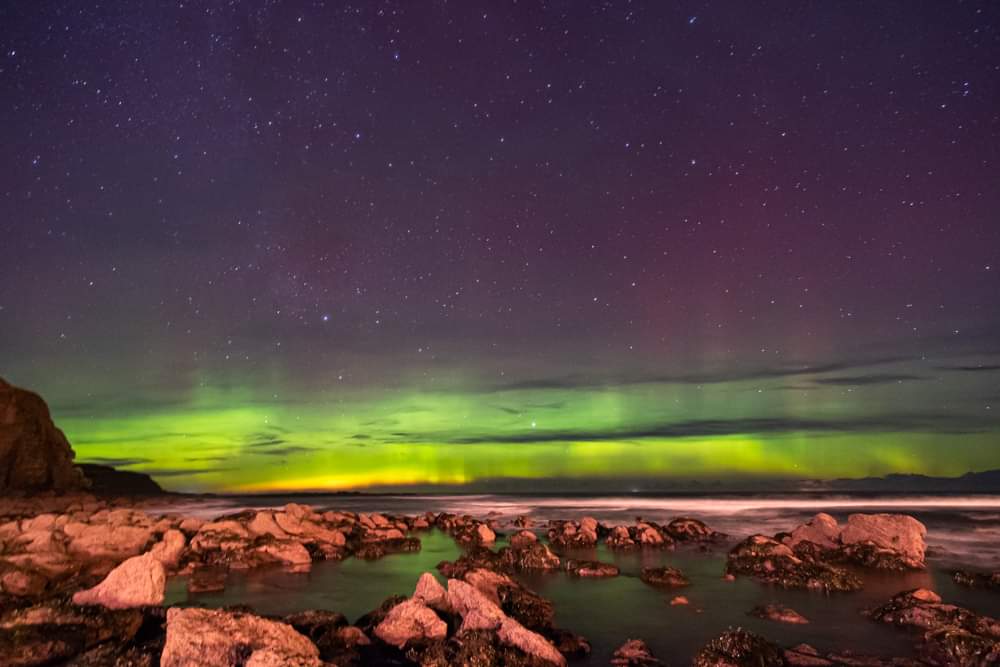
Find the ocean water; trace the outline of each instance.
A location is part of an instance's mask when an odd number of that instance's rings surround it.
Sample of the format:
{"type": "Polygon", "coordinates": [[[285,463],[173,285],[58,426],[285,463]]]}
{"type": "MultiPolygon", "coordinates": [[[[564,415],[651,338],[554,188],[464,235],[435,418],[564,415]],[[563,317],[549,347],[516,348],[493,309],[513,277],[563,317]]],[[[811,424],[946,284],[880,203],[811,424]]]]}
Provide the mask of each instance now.
{"type": "MultiPolygon", "coordinates": [[[[613,562],[621,568],[622,576],[600,580],[576,579],[561,573],[522,575],[520,581],[554,602],[557,624],[587,637],[595,649],[590,657],[574,665],[607,664],[613,650],[628,638],[642,638],[668,664],[686,664],[703,644],[729,627],[746,627],[788,647],[805,641],[823,651],[850,649],[876,655],[910,656],[914,638],[907,633],[869,621],[860,612],[883,602],[898,592],[922,586],[936,590],[945,600],[995,617],[1000,616],[1000,594],[957,587],[950,578],[952,568],[1000,569],[1000,497],[773,497],[751,496],[709,497],[543,497],[478,495],[474,496],[367,496],[222,498],[183,509],[210,517],[240,508],[278,506],[294,499],[321,508],[413,514],[429,511],[445,511],[508,520],[527,513],[541,526],[550,518],[575,518],[591,515],[606,523],[632,522],[636,516],[663,523],[676,516],[694,516],[731,537],[707,553],[691,548],[663,551],[612,552],[603,547],[565,555],[613,562]],[[789,591],[742,577],[731,583],[722,578],[726,552],[733,543],[753,533],[771,534],[792,528],[822,510],[843,521],[852,512],[900,512],[913,515],[928,525],[928,569],[922,572],[898,573],[859,571],[865,583],[864,591],[829,595],[808,591],[789,591]],[[637,578],[642,566],[677,566],[692,580],[689,587],[666,592],[646,585],[637,578]],[[786,604],[811,619],[808,625],[788,625],[747,616],[754,606],[771,602],[786,604]],[[673,595],[686,595],[690,605],[670,606],[673,595]]],[[[462,552],[451,538],[437,530],[421,533],[421,552],[393,555],[371,562],[356,560],[316,563],[308,574],[272,569],[230,575],[225,592],[189,595],[182,577],[169,582],[167,603],[212,606],[248,604],[260,613],[280,615],[315,608],[340,611],[353,621],[392,594],[410,594],[419,575],[443,560],[454,560],[462,552]]]]}

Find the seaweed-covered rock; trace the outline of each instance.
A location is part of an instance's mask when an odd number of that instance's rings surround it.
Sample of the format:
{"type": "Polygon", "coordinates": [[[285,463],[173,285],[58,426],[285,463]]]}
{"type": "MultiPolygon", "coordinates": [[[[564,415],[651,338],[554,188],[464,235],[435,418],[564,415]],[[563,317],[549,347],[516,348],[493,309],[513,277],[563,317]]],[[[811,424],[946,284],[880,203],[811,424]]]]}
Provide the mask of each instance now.
{"type": "Polygon", "coordinates": [[[694,667],[779,667],[787,664],[784,654],[781,648],[760,636],[742,629],[738,628],[726,632],[711,641],[698,652],[693,661],[694,667]]]}
{"type": "Polygon", "coordinates": [[[564,562],[564,568],[570,575],[583,578],[601,578],[618,576],[620,572],[619,567],[613,564],[599,561],[579,560],[570,559],[564,562]]]}
{"type": "Polygon", "coordinates": [[[592,517],[585,517],[580,521],[550,521],[547,533],[550,543],[558,547],[581,548],[591,548],[596,546],[598,539],[599,523],[592,517]]]}
{"type": "Polygon", "coordinates": [[[843,569],[820,561],[808,560],[799,557],[786,545],[764,535],[754,535],[735,546],[728,555],[726,569],[727,574],[743,574],[753,576],[760,580],[789,588],[802,588],[826,591],[851,591],[860,590],[862,586],[861,581],[855,576],[843,569]]]}
{"type": "Polygon", "coordinates": [[[351,665],[360,663],[362,649],[372,643],[361,629],[348,624],[347,619],[340,613],[322,610],[309,610],[286,616],[283,621],[305,636],[317,646],[322,660],[338,665],[351,665]]]}
{"type": "Polygon", "coordinates": [[[1000,590],[1000,571],[989,573],[958,570],[952,573],[953,580],[958,584],[967,587],[1000,590]]]}
{"type": "Polygon", "coordinates": [[[650,585],[670,588],[687,586],[691,583],[679,569],[665,566],[666,567],[647,567],[642,569],[640,576],[641,580],[650,585]]]}
{"type": "Polygon", "coordinates": [[[1000,624],[997,620],[954,605],[943,603],[937,594],[927,589],[917,589],[898,594],[883,605],[867,612],[873,620],[919,632],[922,640],[920,651],[934,663],[975,667],[1000,664],[1000,624]]]}
{"type": "Polygon", "coordinates": [[[663,529],[666,534],[676,541],[681,542],[700,542],[715,541],[725,538],[724,534],[718,532],[712,529],[703,522],[694,518],[686,517],[678,517],[669,522],[663,529]]]}
{"type": "Polygon", "coordinates": [[[654,657],[649,648],[644,641],[637,639],[629,639],[620,647],[614,653],[611,660],[611,664],[615,667],[650,667],[662,665],[661,661],[654,657]]]}
{"type": "Polygon", "coordinates": [[[117,656],[128,653],[158,657],[162,642],[162,612],[157,608],[144,609],[110,610],[103,607],[80,607],[61,601],[51,601],[9,612],[0,617],[0,664],[11,667],[50,664],[62,664],[67,661],[74,661],[101,646],[107,647],[105,664],[113,664],[117,656]]]}
{"type": "Polygon", "coordinates": [[[780,604],[773,603],[754,607],[749,613],[751,616],[774,621],[792,624],[808,624],[809,620],[793,609],[780,604]]]}

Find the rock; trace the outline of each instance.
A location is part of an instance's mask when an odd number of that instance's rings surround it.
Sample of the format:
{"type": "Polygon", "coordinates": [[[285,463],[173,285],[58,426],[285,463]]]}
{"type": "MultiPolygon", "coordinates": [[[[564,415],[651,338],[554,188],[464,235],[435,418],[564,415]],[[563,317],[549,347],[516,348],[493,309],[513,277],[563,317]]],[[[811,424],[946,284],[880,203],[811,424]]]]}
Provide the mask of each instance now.
{"type": "Polygon", "coordinates": [[[166,573],[163,565],[152,552],[139,556],[129,558],[112,570],[102,582],[92,588],[78,592],[73,595],[73,604],[84,605],[101,605],[110,609],[120,609],[163,604],[166,581],[166,573]]]}
{"type": "Polygon", "coordinates": [[[620,571],[617,565],[597,561],[575,560],[567,560],[564,564],[564,569],[571,575],[584,578],[598,578],[619,576],[620,571]]]}
{"type": "Polygon", "coordinates": [[[867,612],[872,619],[899,627],[919,631],[923,637],[919,651],[929,663],[935,664],[980,666],[1000,664],[1000,621],[954,605],[942,603],[940,596],[928,589],[919,589],[898,594],[885,604],[867,612]]]}
{"type": "Polygon", "coordinates": [[[1000,571],[989,573],[982,573],[958,570],[952,573],[952,578],[957,584],[971,588],[1000,589],[1000,571]]]}
{"type": "Polygon", "coordinates": [[[294,665],[304,667],[320,667],[319,652],[315,645],[287,624],[262,618],[253,614],[192,608],[174,608],[167,610],[166,639],[160,662],[161,667],[191,667],[195,665],[210,665],[222,667],[248,667],[255,662],[259,665],[294,665]]]}
{"type": "Polygon", "coordinates": [[[151,529],[143,526],[115,525],[104,523],[93,523],[84,526],[76,536],[68,544],[69,553],[93,559],[106,559],[118,561],[143,553],[153,536],[151,529]]]}
{"type": "Polygon", "coordinates": [[[618,667],[639,667],[661,665],[661,661],[655,658],[644,641],[636,639],[629,639],[620,647],[615,651],[611,660],[611,665],[618,667]]]}
{"type": "Polygon", "coordinates": [[[535,543],[525,548],[517,549],[504,548],[500,553],[502,561],[507,563],[516,571],[527,571],[531,570],[552,571],[560,568],[561,562],[559,558],[547,545],[540,543],[535,543]]]}
{"type": "Polygon", "coordinates": [[[496,539],[496,534],[487,524],[481,524],[477,526],[476,530],[478,537],[478,542],[481,544],[492,544],[496,539]]]}
{"type": "Polygon", "coordinates": [[[794,529],[789,535],[782,539],[784,543],[793,548],[803,541],[807,541],[826,549],[836,549],[839,545],[839,538],[841,530],[835,518],[825,513],[817,513],[809,522],[794,529]]]}
{"type": "Polygon", "coordinates": [[[748,613],[752,616],[768,620],[792,624],[809,624],[809,620],[794,610],[781,604],[768,604],[755,607],[748,613]]]}
{"type": "Polygon", "coordinates": [[[181,555],[186,545],[186,540],[184,534],[180,531],[176,529],[168,529],[163,535],[161,541],[155,544],[152,548],[149,553],[163,564],[168,570],[176,568],[180,560],[181,555]]]}
{"type": "Polygon", "coordinates": [[[205,521],[196,517],[185,517],[180,523],[178,527],[181,531],[188,535],[191,535],[198,532],[205,523],[205,521]]]}
{"type": "Polygon", "coordinates": [[[39,597],[45,590],[49,580],[40,573],[27,569],[11,568],[0,573],[0,592],[18,597],[39,597]]]}
{"type": "Polygon", "coordinates": [[[556,649],[554,645],[542,636],[525,628],[514,619],[506,618],[501,624],[497,634],[501,642],[514,647],[535,658],[549,664],[563,667],[567,664],[564,656],[556,649]]]}
{"type": "Polygon", "coordinates": [[[536,534],[528,530],[520,530],[520,531],[511,536],[509,541],[512,548],[519,549],[527,548],[538,541],[538,538],[536,534]]]}
{"type": "Polygon", "coordinates": [[[800,558],[786,545],[764,535],[754,535],[735,546],[727,556],[726,573],[731,574],[747,574],[765,582],[772,583],[788,588],[802,588],[826,591],[859,591],[862,585],[859,579],[845,570],[820,561],[808,561],[800,558]]]}
{"type": "Polygon", "coordinates": [[[637,547],[636,543],[632,538],[627,527],[623,526],[616,526],[611,529],[610,533],[606,539],[607,546],[612,549],[631,549],[637,547]]]}
{"type": "Polygon", "coordinates": [[[425,572],[419,578],[412,598],[422,602],[433,609],[446,612],[451,610],[448,601],[448,594],[446,590],[431,573],[425,572]]]}
{"type": "Polygon", "coordinates": [[[670,606],[683,606],[691,604],[689,600],[686,596],[674,596],[670,601],[670,606]]]}
{"type": "Polygon", "coordinates": [[[685,517],[680,517],[672,520],[663,530],[670,538],[680,542],[700,542],[713,541],[721,539],[725,536],[710,528],[703,522],[696,519],[685,517]]]}
{"type": "Polygon", "coordinates": [[[150,475],[136,471],[119,470],[110,466],[88,463],[82,463],[77,466],[90,483],[89,491],[99,496],[154,496],[161,495],[166,493],[150,475]]]}
{"type": "Polygon", "coordinates": [[[215,592],[224,590],[227,578],[227,570],[223,567],[199,567],[194,569],[187,583],[187,589],[189,593],[196,593],[215,592]]]}
{"type": "Polygon", "coordinates": [[[547,533],[550,543],[558,547],[569,548],[578,548],[582,549],[595,547],[598,539],[598,522],[592,517],[584,517],[580,522],[572,521],[550,521],[547,533]]]}
{"type": "MultiPolygon", "coordinates": [[[[289,534],[279,526],[275,520],[275,516],[272,512],[264,511],[260,511],[256,513],[251,521],[247,523],[246,527],[250,534],[256,536],[260,536],[269,535],[280,540],[285,540],[289,538],[289,534]]],[[[301,525],[297,523],[296,526],[301,525]]]]}
{"type": "Polygon", "coordinates": [[[256,547],[254,552],[281,564],[301,568],[308,568],[312,562],[312,558],[308,551],[299,541],[270,541],[256,547]]]}
{"type": "Polygon", "coordinates": [[[914,518],[907,515],[897,514],[853,514],[848,517],[848,523],[841,532],[839,538],[841,543],[846,546],[859,544],[870,543],[899,555],[901,563],[908,568],[921,569],[925,567],[926,537],[926,527],[914,518]]]}
{"type": "Polygon", "coordinates": [[[374,629],[374,634],[383,641],[400,649],[409,644],[444,639],[447,634],[447,625],[437,614],[420,600],[412,598],[393,607],[386,616],[374,629]]]}
{"type": "Polygon", "coordinates": [[[319,648],[320,657],[323,661],[337,665],[357,664],[360,660],[359,649],[372,643],[360,628],[348,625],[346,618],[340,613],[318,610],[310,610],[286,616],[283,621],[311,640],[319,648]]]}
{"type": "Polygon", "coordinates": [[[671,567],[648,567],[641,570],[640,579],[646,583],[654,586],[671,587],[669,588],[688,586],[690,582],[679,569],[671,567]]]}
{"type": "Polygon", "coordinates": [[[449,579],[447,593],[449,607],[463,619],[462,630],[493,630],[499,627],[506,616],[497,603],[489,599],[486,595],[470,584],[456,579],[449,579]]]}
{"type": "Polygon", "coordinates": [[[47,406],[43,399],[35,393],[15,387],[0,379],[0,494],[15,491],[36,492],[46,490],[62,492],[78,491],[86,488],[88,482],[79,469],[73,465],[74,452],[61,430],[54,425],[47,406]]]}
{"type": "Polygon", "coordinates": [[[778,646],[757,635],[739,628],[726,632],[709,642],[695,657],[693,663],[694,667],[761,667],[785,665],[784,653],[778,646]]]}

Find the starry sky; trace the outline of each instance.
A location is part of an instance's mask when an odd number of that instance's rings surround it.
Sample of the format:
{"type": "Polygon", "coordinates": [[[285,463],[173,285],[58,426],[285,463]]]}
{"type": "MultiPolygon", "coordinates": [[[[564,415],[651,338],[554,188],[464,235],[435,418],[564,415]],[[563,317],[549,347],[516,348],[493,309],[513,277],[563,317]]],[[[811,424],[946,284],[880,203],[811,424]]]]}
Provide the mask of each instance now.
{"type": "Polygon", "coordinates": [[[42,393],[82,459],[148,472],[169,489],[223,491],[322,489],[667,489],[678,480],[852,477],[900,472],[951,475],[1000,467],[1000,5],[992,1],[688,2],[342,2],[310,0],[62,2],[7,0],[0,13],[0,376],[42,393]]]}

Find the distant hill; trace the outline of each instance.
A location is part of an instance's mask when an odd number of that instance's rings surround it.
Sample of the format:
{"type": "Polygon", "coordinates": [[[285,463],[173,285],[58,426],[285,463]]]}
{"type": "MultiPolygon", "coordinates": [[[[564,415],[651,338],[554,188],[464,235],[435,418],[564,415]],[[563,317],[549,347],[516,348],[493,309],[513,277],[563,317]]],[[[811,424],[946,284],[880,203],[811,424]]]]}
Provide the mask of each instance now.
{"type": "Polygon", "coordinates": [[[871,477],[855,479],[838,479],[814,482],[816,491],[823,490],[855,492],[960,493],[979,493],[1000,492],[1000,469],[974,473],[967,473],[958,477],[936,477],[914,474],[891,474],[884,477],[871,477]]]}

